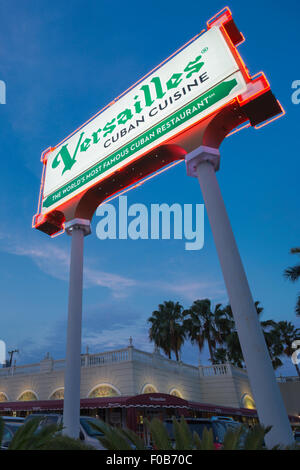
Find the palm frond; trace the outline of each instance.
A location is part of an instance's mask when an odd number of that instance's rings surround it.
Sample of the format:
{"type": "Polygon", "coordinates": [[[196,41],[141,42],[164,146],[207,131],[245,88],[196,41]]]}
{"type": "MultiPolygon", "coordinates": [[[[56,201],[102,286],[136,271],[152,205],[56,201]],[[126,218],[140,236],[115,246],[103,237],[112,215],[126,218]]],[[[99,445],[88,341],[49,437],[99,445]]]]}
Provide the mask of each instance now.
{"type": "Polygon", "coordinates": [[[271,427],[264,428],[264,427],[260,425],[256,425],[251,429],[250,429],[246,435],[245,440],[243,447],[244,450],[260,450],[263,448],[265,435],[271,430],[271,427]]]}
{"type": "Polygon", "coordinates": [[[157,418],[153,418],[150,423],[148,420],[145,420],[145,424],[147,428],[150,432],[153,440],[154,445],[157,450],[172,450],[172,444],[168,433],[166,428],[162,422],[157,418]]]}
{"type": "Polygon", "coordinates": [[[205,427],[202,434],[202,440],[196,432],[194,432],[194,438],[195,446],[197,450],[215,450],[214,444],[213,433],[212,429],[209,429],[209,430],[205,427]]]}
{"type": "Polygon", "coordinates": [[[228,430],[224,437],[223,448],[225,450],[237,450],[241,448],[243,435],[247,434],[246,433],[246,430],[244,426],[239,426],[241,427],[237,430],[228,430]]]}
{"type": "Polygon", "coordinates": [[[193,437],[191,432],[186,422],[182,416],[180,422],[174,417],[173,418],[173,431],[175,439],[175,449],[178,450],[192,450],[194,445],[193,442],[193,437]]]}
{"type": "Polygon", "coordinates": [[[299,294],[297,299],[296,308],[295,306],[296,315],[299,316],[300,316],[300,294],[299,294]]]}
{"type": "Polygon", "coordinates": [[[41,449],[54,438],[56,434],[62,430],[62,426],[58,426],[55,424],[53,424],[39,428],[40,423],[41,419],[37,417],[27,422],[20,427],[16,432],[10,442],[8,449],[11,450],[37,450],[41,449]]]}
{"type": "Polygon", "coordinates": [[[300,275],[300,265],[295,265],[297,266],[287,268],[284,272],[284,276],[289,280],[293,282],[297,281],[299,279],[300,275]]]}

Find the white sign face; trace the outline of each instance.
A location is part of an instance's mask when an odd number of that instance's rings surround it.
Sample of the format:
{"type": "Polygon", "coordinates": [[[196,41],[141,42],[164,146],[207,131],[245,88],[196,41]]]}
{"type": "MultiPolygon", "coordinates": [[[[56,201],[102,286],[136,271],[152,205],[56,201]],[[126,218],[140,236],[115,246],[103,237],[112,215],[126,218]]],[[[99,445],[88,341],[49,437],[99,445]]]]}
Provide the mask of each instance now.
{"type": "Polygon", "coordinates": [[[42,213],[49,212],[74,196],[92,186],[109,175],[190,126],[230,101],[246,90],[246,84],[238,65],[220,30],[214,27],[196,39],[98,115],[58,146],[48,155],[42,205],[42,213]]]}

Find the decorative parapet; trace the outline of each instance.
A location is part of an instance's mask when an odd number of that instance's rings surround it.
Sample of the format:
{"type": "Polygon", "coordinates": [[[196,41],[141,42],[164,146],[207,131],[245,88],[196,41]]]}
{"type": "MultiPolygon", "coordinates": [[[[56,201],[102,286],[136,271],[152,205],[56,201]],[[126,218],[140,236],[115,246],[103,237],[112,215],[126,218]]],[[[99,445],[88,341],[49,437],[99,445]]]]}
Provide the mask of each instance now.
{"type": "Polygon", "coordinates": [[[53,369],[53,365],[54,361],[50,356],[48,352],[44,359],[40,362],[40,373],[47,373],[52,372],[53,369]]]}
{"type": "Polygon", "coordinates": [[[167,358],[162,355],[156,351],[157,352],[151,353],[146,352],[133,348],[133,360],[154,366],[164,368],[170,372],[179,373],[190,375],[197,377],[199,377],[199,372],[197,367],[195,366],[184,363],[181,361],[176,361],[167,358]]]}
{"type": "Polygon", "coordinates": [[[215,364],[217,365],[205,366],[199,366],[199,371],[200,377],[204,377],[206,378],[220,376],[242,376],[247,377],[247,373],[245,369],[238,368],[230,364],[215,364]]]}
{"type": "Polygon", "coordinates": [[[291,382],[295,382],[300,381],[300,377],[298,376],[288,376],[282,377],[284,376],[281,376],[277,377],[277,382],[282,383],[291,382]]]}
{"type": "MultiPolygon", "coordinates": [[[[177,373],[191,375],[199,377],[199,372],[198,367],[186,364],[181,361],[178,362],[165,357],[156,351],[151,353],[136,349],[131,344],[127,348],[95,354],[81,354],[81,367],[96,367],[113,364],[135,361],[146,365],[147,364],[156,367],[164,368],[169,371],[177,373]]],[[[0,369],[0,378],[5,377],[19,375],[30,375],[44,373],[48,373],[54,371],[64,370],[65,366],[65,359],[54,360],[48,355],[39,363],[0,369]]]]}
{"type": "Polygon", "coordinates": [[[0,369],[0,378],[5,377],[17,375],[26,375],[40,373],[40,363],[35,363],[37,364],[33,364],[21,366],[17,366],[7,367],[0,369]]]}
{"type": "Polygon", "coordinates": [[[92,367],[121,362],[125,362],[130,361],[132,347],[128,346],[130,347],[118,350],[95,354],[86,354],[81,356],[81,367],[92,367]]]}

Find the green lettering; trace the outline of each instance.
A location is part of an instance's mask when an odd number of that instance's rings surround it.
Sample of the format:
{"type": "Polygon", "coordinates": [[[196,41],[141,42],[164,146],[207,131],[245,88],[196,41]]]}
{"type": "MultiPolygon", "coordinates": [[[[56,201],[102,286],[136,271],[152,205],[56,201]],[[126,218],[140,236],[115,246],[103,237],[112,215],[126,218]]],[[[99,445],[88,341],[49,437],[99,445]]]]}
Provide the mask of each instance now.
{"type": "Polygon", "coordinates": [[[131,110],[127,108],[117,116],[118,122],[118,124],[125,124],[128,120],[132,119],[133,115],[131,110]]]}
{"type": "Polygon", "coordinates": [[[97,144],[100,140],[100,136],[98,135],[102,129],[100,127],[98,130],[92,133],[93,141],[94,144],[97,144]]]}
{"type": "Polygon", "coordinates": [[[152,101],[150,89],[149,85],[145,85],[141,87],[140,90],[143,91],[145,100],[145,104],[147,107],[152,105],[154,101],[153,99],[152,101]]]}
{"type": "Polygon", "coordinates": [[[168,81],[166,83],[168,91],[169,90],[177,87],[182,80],[180,77],[182,76],[182,73],[174,73],[168,81]]]}
{"type": "Polygon", "coordinates": [[[112,124],[115,122],[115,118],[113,118],[110,122],[106,123],[106,124],[103,129],[104,134],[103,137],[105,138],[107,135],[112,133],[116,126],[116,124],[112,124]]]}
{"type": "Polygon", "coordinates": [[[202,56],[200,55],[198,56],[197,56],[195,60],[188,63],[184,70],[185,72],[189,72],[186,76],[186,78],[190,78],[191,77],[193,73],[198,73],[204,64],[204,62],[199,62],[202,56]]]}
{"type": "Polygon", "coordinates": [[[90,146],[91,139],[90,138],[86,138],[82,144],[81,143],[80,150],[81,152],[85,152],[90,146]]]}
{"type": "Polygon", "coordinates": [[[161,99],[165,94],[163,91],[160,79],[159,77],[153,77],[151,80],[152,84],[153,82],[155,86],[157,99],[161,99]]]}

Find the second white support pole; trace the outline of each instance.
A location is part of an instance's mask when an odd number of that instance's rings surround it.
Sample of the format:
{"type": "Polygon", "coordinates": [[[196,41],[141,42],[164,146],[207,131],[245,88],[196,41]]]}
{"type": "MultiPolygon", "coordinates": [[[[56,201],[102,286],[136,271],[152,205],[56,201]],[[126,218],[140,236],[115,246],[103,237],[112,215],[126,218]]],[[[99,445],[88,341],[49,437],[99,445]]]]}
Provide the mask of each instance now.
{"type": "Polygon", "coordinates": [[[83,258],[84,236],[90,233],[90,225],[89,221],[80,219],[75,219],[66,225],[66,232],[72,237],[71,248],[68,314],[67,339],[64,392],[64,408],[63,413],[64,433],[73,438],[79,438],[80,424],[80,395],[81,349],[82,310],[83,271],[83,258]]]}
{"type": "Polygon", "coordinates": [[[218,255],[235,321],[251,387],[256,405],[260,423],[266,426],[272,425],[272,429],[266,437],[268,448],[277,444],[290,445],[293,441],[293,436],[288,418],[272,365],[248,283],[221,193],[215,172],[219,165],[219,150],[202,147],[187,158],[188,175],[197,176],[202,192],[218,255]]]}

